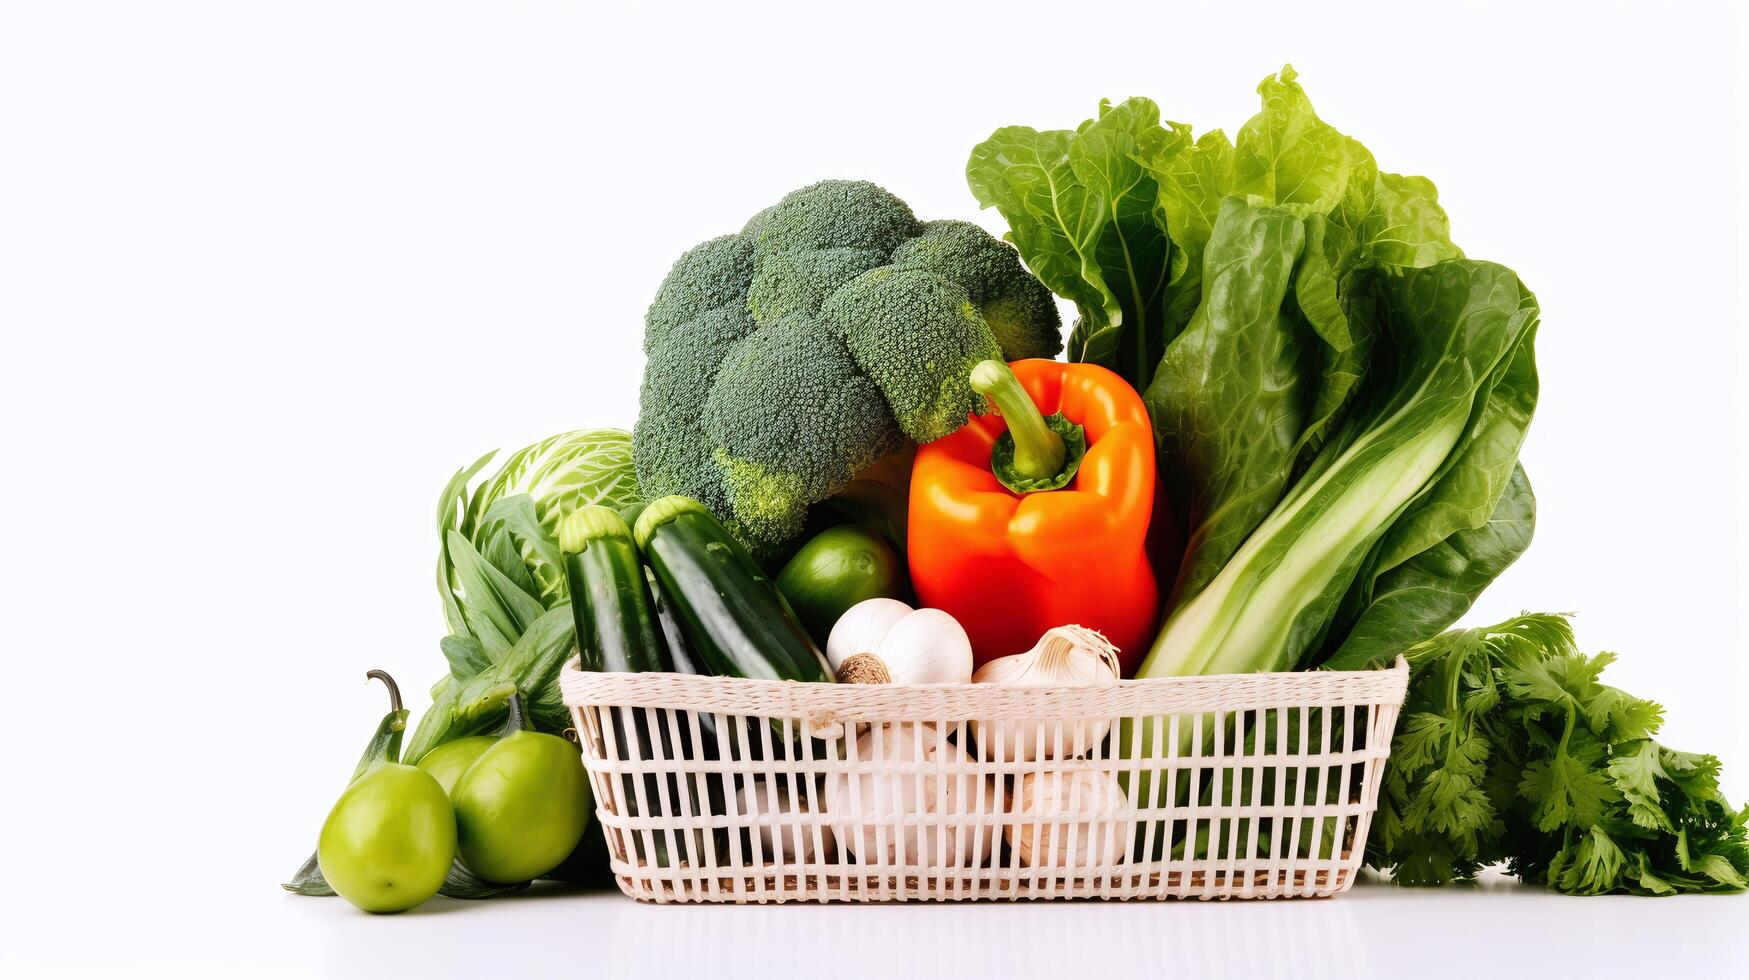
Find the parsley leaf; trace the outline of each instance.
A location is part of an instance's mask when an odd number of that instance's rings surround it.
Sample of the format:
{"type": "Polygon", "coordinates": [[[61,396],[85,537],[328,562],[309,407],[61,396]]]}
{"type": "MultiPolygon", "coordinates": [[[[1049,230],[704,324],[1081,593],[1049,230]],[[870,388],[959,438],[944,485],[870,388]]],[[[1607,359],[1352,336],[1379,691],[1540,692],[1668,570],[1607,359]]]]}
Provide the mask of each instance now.
{"type": "Polygon", "coordinates": [[[1733,811],[1718,790],[1719,761],[1714,756],[1673,751],[1652,740],[1662,721],[1662,708],[1601,682],[1613,654],[1579,654],[1565,615],[1527,614],[1494,626],[1445,633],[1406,651],[1412,670],[1410,686],[1384,779],[1367,861],[1407,885],[1434,885],[1472,877],[1484,866],[1504,861],[1513,873],[1569,894],[1629,893],[1658,896],[1699,891],[1739,891],[1749,887],[1749,808],[1733,811]]]}

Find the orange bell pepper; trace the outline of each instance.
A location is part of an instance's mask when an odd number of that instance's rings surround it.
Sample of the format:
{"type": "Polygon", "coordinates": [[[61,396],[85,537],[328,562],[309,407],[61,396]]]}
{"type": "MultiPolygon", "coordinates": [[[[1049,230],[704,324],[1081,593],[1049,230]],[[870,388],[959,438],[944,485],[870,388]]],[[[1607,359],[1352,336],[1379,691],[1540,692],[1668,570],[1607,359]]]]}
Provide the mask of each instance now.
{"type": "Polygon", "coordinates": [[[1048,628],[1073,623],[1099,630],[1120,649],[1125,675],[1132,673],[1152,638],[1160,602],[1155,573],[1143,548],[1155,499],[1154,441],[1147,412],[1138,394],[1115,373],[1096,365],[1035,359],[1014,362],[984,361],[972,373],[973,388],[988,395],[1000,414],[971,416],[962,430],[918,448],[910,488],[908,547],[913,586],[921,603],[953,614],[969,634],[977,663],[1029,650],[1048,628]]]}

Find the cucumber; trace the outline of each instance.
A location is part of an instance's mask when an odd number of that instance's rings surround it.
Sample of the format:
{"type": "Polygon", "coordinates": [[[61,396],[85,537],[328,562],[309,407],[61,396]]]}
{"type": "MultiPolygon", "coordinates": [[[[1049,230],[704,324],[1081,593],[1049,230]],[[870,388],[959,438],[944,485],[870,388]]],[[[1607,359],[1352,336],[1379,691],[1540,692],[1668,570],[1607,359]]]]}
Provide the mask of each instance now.
{"type": "Polygon", "coordinates": [[[653,502],[640,514],[634,535],[666,600],[670,603],[691,647],[709,674],[721,676],[828,683],[832,676],[823,654],[799,622],[774,584],[706,507],[691,498],[670,495],[653,502]]]}
{"type": "Polygon", "coordinates": [[[656,620],[668,652],[672,671],[679,673],[709,676],[709,672],[692,649],[679,622],[676,618],[672,604],[662,592],[653,572],[648,566],[643,566],[643,572],[651,599],[656,620]]]}
{"type": "Polygon", "coordinates": [[[875,597],[901,598],[905,583],[900,561],[886,539],[873,528],[862,525],[843,525],[826,529],[804,544],[778,574],[775,584],[817,644],[824,645],[834,624],[845,611],[859,602],[875,597]]]}
{"type": "MultiPolygon", "coordinates": [[[[612,672],[649,672],[670,670],[670,659],[635,540],[624,519],[612,509],[591,505],[571,513],[559,524],[558,533],[577,636],[579,665],[582,670],[612,672]]],[[[652,759],[659,744],[665,757],[675,757],[669,733],[658,725],[653,731],[645,711],[623,709],[610,712],[615,745],[625,759],[634,747],[639,759],[652,759]]],[[[631,857],[639,863],[661,867],[674,867],[700,852],[702,839],[695,834],[657,836],[647,849],[641,835],[630,836],[631,857]]],[[[654,774],[640,776],[621,775],[623,801],[628,813],[638,816],[638,781],[641,777],[646,805],[655,811],[664,793],[674,807],[680,801],[678,778],[670,773],[665,782],[654,774]]],[[[600,851],[602,843],[597,839],[584,841],[600,851]]],[[[581,861],[574,855],[566,863],[581,861]]]]}
{"type": "Polygon", "coordinates": [[[560,547],[563,553],[581,663],[583,670],[614,672],[668,671],[670,666],[663,638],[655,616],[640,557],[632,532],[620,515],[607,507],[586,506],[567,516],[559,527],[560,547]]]}
{"type": "MultiPolygon", "coordinates": [[[[652,599],[656,618],[669,652],[673,671],[686,674],[710,676],[691,648],[668,600],[663,594],[650,569],[645,566],[644,571],[652,599]]],[[[715,715],[707,712],[697,712],[703,744],[699,748],[703,759],[717,759],[715,715]]],[[[681,736],[683,744],[690,748],[692,744],[689,730],[682,725],[681,736]]]]}

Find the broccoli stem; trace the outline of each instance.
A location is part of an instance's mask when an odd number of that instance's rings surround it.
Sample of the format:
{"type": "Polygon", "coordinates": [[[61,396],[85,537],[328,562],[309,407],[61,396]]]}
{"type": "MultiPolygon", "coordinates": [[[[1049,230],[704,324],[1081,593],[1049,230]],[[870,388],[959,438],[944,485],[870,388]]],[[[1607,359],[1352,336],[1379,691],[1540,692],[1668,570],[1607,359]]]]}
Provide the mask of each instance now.
{"type": "Polygon", "coordinates": [[[975,366],[970,375],[970,384],[974,390],[989,398],[1006,421],[1014,446],[1012,466],[1019,475],[1032,480],[1046,480],[1059,474],[1064,468],[1068,453],[1063,438],[1050,427],[1009,366],[999,360],[984,360],[975,366]]]}

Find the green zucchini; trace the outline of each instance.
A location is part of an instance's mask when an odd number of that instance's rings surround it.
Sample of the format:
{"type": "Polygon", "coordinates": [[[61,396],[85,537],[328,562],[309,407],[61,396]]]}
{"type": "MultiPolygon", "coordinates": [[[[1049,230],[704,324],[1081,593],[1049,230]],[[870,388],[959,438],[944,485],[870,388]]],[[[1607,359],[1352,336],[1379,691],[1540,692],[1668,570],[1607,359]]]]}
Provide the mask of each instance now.
{"type": "Polygon", "coordinates": [[[630,528],[614,509],[593,505],[578,509],[563,520],[558,528],[575,624],[582,670],[613,672],[657,672],[671,669],[661,630],[654,614],[640,556],[630,528]]]}
{"type": "MultiPolygon", "coordinates": [[[[635,540],[624,519],[612,509],[593,505],[578,509],[559,523],[558,531],[578,643],[580,669],[607,672],[661,672],[670,670],[670,659],[635,540]]],[[[675,757],[669,735],[659,724],[652,730],[646,711],[626,708],[610,712],[615,745],[625,759],[634,745],[638,759],[652,759],[659,744],[665,758],[675,757]]],[[[671,868],[699,850],[701,839],[695,834],[656,836],[647,850],[641,835],[631,836],[632,857],[642,864],[671,868]]],[[[680,798],[677,776],[670,774],[665,781],[652,773],[641,776],[646,803],[653,811],[665,795],[676,807],[680,798]]],[[[631,815],[638,816],[638,776],[621,775],[623,804],[631,815]]],[[[592,863],[575,853],[563,865],[569,874],[592,863]]],[[[591,842],[595,850],[602,849],[599,839],[591,842]]]]}
{"type": "Polygon", "coordinates": [[[699,660],[697,654],[693,651],[679,622],[676,618],[672,604],[662,592],[659,583],[648,566],[644,566],[643,572],[652,602],[653,611],[669,655],[672,670],[679,673],[709,676],[709,672],[699,660]]]}
{"type": "MultiPolygon", "coordinates": [[[[657,621],[669,652],[673,672],[704,676],[710,676],[692,649],[679,622],[675,617],[672,605],[662,592],[650,569],[646,565],[644,572],[650,592],[657,621]]],[[[698,746],[699,756],[691,756],[693,743],[687,726],[681,726],[681,742],[687,748],[689,757],[717,760],[715,716],[708,712],[697,712],[697,719],[701,727],[702,745],[698,746]]]]}
{"type": "Polygon", "coordinates": [[[824,657],[770,579],[708,509],[694,499],[672,495],[652,502],[639,516],[634,536],[699,661],[712,675],[825,683],[832,678],[824,657]]]}
{"type": "Polygon", "coordinates": [[[900,561],[885,538],[867,525],[843,525],[824,530],[805,543],[779,572],[775,584],[817,644],[824,645],[834,624],[845,611],[863,600],[876,597],[901,598],[905,583],[900,561]]]}

